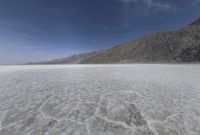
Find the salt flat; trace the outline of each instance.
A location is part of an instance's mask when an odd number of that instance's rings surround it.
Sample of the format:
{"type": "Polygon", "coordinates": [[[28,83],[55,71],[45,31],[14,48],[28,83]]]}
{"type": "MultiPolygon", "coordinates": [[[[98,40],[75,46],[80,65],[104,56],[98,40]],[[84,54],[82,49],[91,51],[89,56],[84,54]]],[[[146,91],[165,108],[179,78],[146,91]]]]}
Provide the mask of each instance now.
{"type": "Polygon", "coordinates": [[[196,64],[167,65],[167,64],[135,64],[131,65],[72,65],[38,66],[0,66],[0,118],[1,122],[0,129],[0,135],[200,135],[200,65],[196,64]]]}

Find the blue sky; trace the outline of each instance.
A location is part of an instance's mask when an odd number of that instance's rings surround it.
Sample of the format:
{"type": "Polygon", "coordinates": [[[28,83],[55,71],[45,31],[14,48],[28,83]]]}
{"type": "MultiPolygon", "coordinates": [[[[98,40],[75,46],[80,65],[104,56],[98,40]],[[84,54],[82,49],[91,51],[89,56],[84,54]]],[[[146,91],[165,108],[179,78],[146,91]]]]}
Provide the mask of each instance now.
{"type": "Polygon", "coordinates": [[[148,34],[154,32],[176,30],[200,17],[200,0],[0,0],[0,64],[18,64],[35,61],[47,60],[55,58],[64,57],[73,54],[98,50],[109,48],[148,34]]]}

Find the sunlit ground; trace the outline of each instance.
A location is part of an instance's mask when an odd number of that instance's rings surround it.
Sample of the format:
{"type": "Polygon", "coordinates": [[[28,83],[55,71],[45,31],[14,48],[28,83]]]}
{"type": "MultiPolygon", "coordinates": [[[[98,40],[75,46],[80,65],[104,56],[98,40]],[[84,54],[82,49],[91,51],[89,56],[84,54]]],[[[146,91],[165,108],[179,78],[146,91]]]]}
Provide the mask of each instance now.
{"type": "Polygon", "coordinates": [[[0,131],[0,135],[67,135],[200,135],[200,65],[196,64],[182,64],[178,65],[156,64],[131,64],[129,65],[66,65],[32,66],[0,66],[0,116],[1,122],[0,131]]]}

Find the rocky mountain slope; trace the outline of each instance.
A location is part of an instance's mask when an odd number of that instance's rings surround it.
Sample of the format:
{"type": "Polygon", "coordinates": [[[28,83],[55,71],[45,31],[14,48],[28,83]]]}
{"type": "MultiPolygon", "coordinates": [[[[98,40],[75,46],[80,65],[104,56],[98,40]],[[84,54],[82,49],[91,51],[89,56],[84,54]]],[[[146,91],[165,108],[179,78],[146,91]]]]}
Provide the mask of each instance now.
{"type": "Polygon", "coordinates": [[[64,58],[41,62],[35,63],[30,64],[93,64],[116,63],[162,63],[191,62],[200,62],[200,18],[188,25],[176,31],[166,32],[160,32],[151,34],[146,36],[127,43],[123,44],[104,51],[86,53],[74,55],[64,58]]]}
{"type": "Polygon", "coordinates": [[[103,52],[95,55],[91,57],[85,59],[80,63],[117,63],[148,62],[196,62],[200,61],[200,18],[189,25],[177,31],[167,32],[154,33],[150,35],[144,37],[127,43],[121,45],[110,49],[103,52]]]}

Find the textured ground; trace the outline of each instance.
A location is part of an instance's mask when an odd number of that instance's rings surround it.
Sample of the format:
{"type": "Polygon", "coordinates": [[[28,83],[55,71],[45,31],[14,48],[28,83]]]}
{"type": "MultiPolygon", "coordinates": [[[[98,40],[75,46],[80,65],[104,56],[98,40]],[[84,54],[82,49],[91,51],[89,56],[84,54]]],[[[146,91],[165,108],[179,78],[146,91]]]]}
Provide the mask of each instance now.
{"type": "Polygon", "coordinates": [[[0,135],[200,135],[200,65],[158,65],[160,64],[148,65],[109,65],[105,66],[101,65],[97,66],[92,65],[82,66],[19,66],[0,66],[0,73],[0,135]]]}

